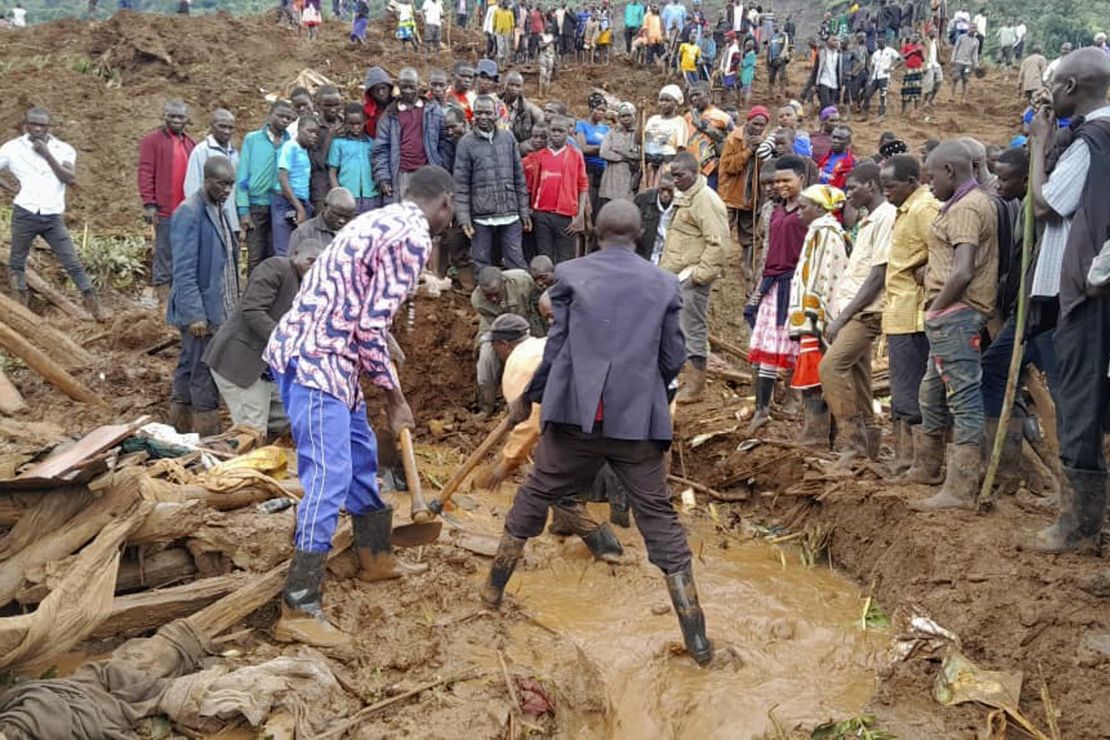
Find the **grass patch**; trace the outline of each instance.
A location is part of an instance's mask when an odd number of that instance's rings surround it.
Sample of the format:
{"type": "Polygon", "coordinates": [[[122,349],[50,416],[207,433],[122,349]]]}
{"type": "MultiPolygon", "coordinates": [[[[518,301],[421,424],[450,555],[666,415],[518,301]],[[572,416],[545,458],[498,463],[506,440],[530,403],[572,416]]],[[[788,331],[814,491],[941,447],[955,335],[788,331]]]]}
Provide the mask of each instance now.
{"type": "Polygon", "coordinates": [[[810,735],[810,740],[845,740],[857,738],[863,740],[894,740],[895,736],[875,727],[876,721],[874,715],[862,715],[837,722],[830,721],[816,727],[810,735]]]}

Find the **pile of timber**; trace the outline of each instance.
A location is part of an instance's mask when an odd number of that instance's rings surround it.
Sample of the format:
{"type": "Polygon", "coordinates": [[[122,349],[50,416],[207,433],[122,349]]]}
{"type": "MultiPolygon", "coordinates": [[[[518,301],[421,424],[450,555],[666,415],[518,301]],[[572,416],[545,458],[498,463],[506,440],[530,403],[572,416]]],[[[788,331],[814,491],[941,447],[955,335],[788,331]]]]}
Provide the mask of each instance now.
{"type": "MultiPolygon", "coordinates": [[[[196,619],[213,636],[274,598],[280,589],[289,553],[275,551],[269,559],[239,557],[239,550],[257,544],[253,532],[269,534],[274,542],[291,543],[292,509],[270,515],[257,510],[254,505],[281,496],[299,500],[301,490],[295,479],[278,481],[254,471],[211,472],[202,469],[200,454],[192,453],[171,466],[146,460],[146,454],[114,454],[98,447],[85,458],[116,461],[111,468],[85,483],[70,474],[86,464],[83,459],[70,466],[64,450],[37,464],[35,470],[62,471],[56,478],[33,475],[0,481],[0,611],[0,655],[0,671],[44,665],[89,638],[121,638],[147,634],[176,619],[196,619]],[[176,475],[160,477],[172,467],[176,475]],[[234,603],[221,600],[236,594],[234,603]],[[34,483],[20,488],[22,480],[34,483]]],[[[98,436],[118,445],[116,427],[104,427],[69,448],[73,460],[73,449],[98,436]]]]}

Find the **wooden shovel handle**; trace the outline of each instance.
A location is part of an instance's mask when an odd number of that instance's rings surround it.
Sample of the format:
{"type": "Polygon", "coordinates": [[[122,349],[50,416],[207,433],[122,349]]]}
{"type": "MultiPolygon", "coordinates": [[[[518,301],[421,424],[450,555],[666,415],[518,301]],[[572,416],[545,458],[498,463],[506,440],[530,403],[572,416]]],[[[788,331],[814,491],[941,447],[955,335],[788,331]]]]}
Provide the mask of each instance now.
{"type": "Polygon", "coordinates": [[[509,417],[505,416],[499,424],[491,431],[487,435],[480,445],[470,455],[443,488],[439,496],[439,511],[447,503],[465,479],[493,448],[499,444],[511,429],[509,417]]]}

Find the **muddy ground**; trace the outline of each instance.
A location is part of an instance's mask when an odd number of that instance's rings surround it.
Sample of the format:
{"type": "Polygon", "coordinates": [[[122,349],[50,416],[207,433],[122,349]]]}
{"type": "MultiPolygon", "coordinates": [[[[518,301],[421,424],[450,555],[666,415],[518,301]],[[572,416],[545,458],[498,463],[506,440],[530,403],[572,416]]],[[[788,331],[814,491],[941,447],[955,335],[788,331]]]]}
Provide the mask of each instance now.
{"type": "MultiPolygon", "coordinates": [[[[895,485],[868,469],[842,479],[828,473],[819,454],[791,446],[797,421],[780,413],[751,453],[735,449],[744,436],[734,414],[749,403],[750,387],[711,381],[709,401],[679,413],[675,471],[745,499],[716,509],[714,523],[704,500],[683,518],[708,550],[702,595],[710,616],[710,633],[752,663],[754,650],[794,634],[782,625],[756,625],[732,635],[720,603],[745,597],[714,587],[714,549],[725,550],[753,523],[781,526],[785,532],[829,530],[828,559],[888,612],[914,601],[961,637],[968,656],[986,668],[1023,671],[1022,709],[1042,728],[1047,728],[1040,688],[1043,676],[1063,737],[1106,737],[1110,719],[1105,632],[1110,628],[1104,560],[1027,555],[1018,548],[1023,536],[1051,519],[1042,498],[1025,492],[1002,500],[991,514],[915,515],[906,504],[926,489],[895,485]],[[695,448],[692,437],[712,431],[725,433],[695,448]]],[[[210,109],[223,105],[237,113],[242,133],[262,123],[265,93],[284,90],[301,69],[313,66],[355,96],[367,64],[380,63],[394,71],[402,64],[393,42],[377,23],[366,48],[347,50],[344,27],[327,24],[315,45],[258,18],[137,16],[124,14],[93,25],[71,19],[5,35],[0,57],[7,95],[0,99],[0,130],[13,136],[28,105],[45,105],[57,115],[59,136],[77,147],[79,179],[71,194],[70,227],[105,234],[142,234],[134,177],[138,137],[157,124],[162,102],[179,96],[191,104],[198,138],[210,109]]],[[[557,707],[554,715],[528,720],[540,733],[567,737],[636,735],[615,722],[614,698],[629,678],[589,658],[595,640],[575,629],[574,618],[553,626],[536,614],[547,602],[526,588],[534,572],[571,567],[584,594],[605,592],[588,579],[612,577],[611,568],[590,562],[580,545],[545,536],[534,542],[503,618],[491,618],[476,610],[476,588],[488,562],[448,543],[406,554],[433,567],[412,582],[359,586],[342,561],[328,588],[329,609],[341,625],[357,634],[355,650],[332,657],[346,689],[366,703],[477,666],[480,677],[432,690],[364,723],[357,737],[504,737],[511,707],[495,650],[503,649],[512,674],[536,678],[557,707]]],[[[115,317],[110,325],[79,324],[36,305],[46,318],[93,350],[97,364],[77,374],[113,406],[110,413],[72,404],[26,369],[10,373],[31,407],[19,423],[0,419],[4,452],[27,452],[103,423],[163,412],[175,356],[174,347],[148,355],[144,350],[172,335],[153,312],[121,294],[107,297],[115,317]]],[[[451,293],[437,300],[418,299],[414,328],[396,327],[409,359],[401,374],[417,418],[424,485],[435,490],[490,426],[473,420],[472,319],[466,296],[451,293]]],[[[943,709],[929,699],[936,664],[908,663],[891,669],[863,647],[847,660],[882,675],[873,697],[828,704],[829,715],[874,711],[880,726],[903,737],[970,737],[985,730],[985,710],[979,707],[943,709]]],[[[974,82],[971,104],[953,108],[944,103],[925,120],[854,123],[858,151],[872,152],[882,129],[893,128],[915,146],[925,139],[963,133],[1001,144],[1013,136],[1020,105],[995,73],[974,82]]],[[[582,112],[589,86],[597,84],[644,107],[661,84],[656,75],[617,62],[611,68],[579,69],[557,80],[554,93],[582,112]]],[[[742,293],[735,256],[714,295],[713,332],[742,345],[742,293]]],[[[768,732],[769,703],[735,720],[735,727],[655,726],[659,736],[749,737],[768,732]]],[[[630,612],[621,633],[645,634],[652,661],[667,661],[665,642],[677,635],[672,615],[630,612]]],[[[266,639],[277,611],[275,605],[248,621],[256,630],[242,642],[243,662],[259,662],[284,649],[266,639]]],[[[465,493],[456,515],[494,534],[506,500],[465,493]]],[[[665,607],[661,583],[642,562],[642,547],[633,532],[620,535],[638,563],[625,578],[665,607]]],[[[455,33],[454,54],[474,59],[481,43],[475,35],[455,33]]],[[[785,730],[813,727],[822,712],[789,711],[785,730]]],[[[809,684],[828,682],[817,667],[797,667],[809,684]]],[[[698,713],[696,704],[670,704],[676,714],[698,713]]],[[[56,277],[52,261],[38,256],[35,264],[56,277]]],[[[677,674],[658,672],[647,676],[664,685],[677,674]]],[[[433,63],[448,68],[455,56],[445,51],[433,63]]],[[[783,701],[798,689],[782,684],[783,701]]]]}

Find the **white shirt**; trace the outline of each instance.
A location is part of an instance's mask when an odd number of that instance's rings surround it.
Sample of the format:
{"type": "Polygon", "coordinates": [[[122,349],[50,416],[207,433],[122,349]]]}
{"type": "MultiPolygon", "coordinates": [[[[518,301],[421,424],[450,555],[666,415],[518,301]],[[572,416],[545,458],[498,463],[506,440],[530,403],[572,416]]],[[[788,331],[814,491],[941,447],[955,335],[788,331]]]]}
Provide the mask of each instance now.
{"type": "Polygon", "coordinates": [[[442,25],[443,7],[439,0],[425,0],[422,10],[424,19],[426,25],[442,25]]]}
{"type": "Polygon", "coordinates": [[[13,8],[11,12],[12,16],[12,22],[15,27],[26,27],[26,10],[22,8],[13,8]]]}
{"type": "Polygon", "coordinates": [[[927,69],[940,69],[941,66],[938,60],[938,43],[936,40],[930,39],[927,45],[927,69]]]}
{"type": "Polygon", "coordinates": [[[872,75],[872,80],[885,80],[890,78],[891,69],[896,61],[901,58],[900,54],[891,47],[887,47],[882,49],[878,49],[871,55],[872,75]]]}
{"type": "MultiPolygon", "coordinates": [[[[20,183],[20,190],[13,200],[14,205],[36,214],[45,215],[56,215],[64,213],[66,185],[58,178],[45,158],[34,152],[29,135],[25,135],[4,143],[0,150],[0,170],[8,170],[20,183]]],[[[48,149],[60,165],[74,165],[76,157],[74,148],[51,135],[47,142],[48,149]]]]}
{"type": "Polygon", "coordinates": [[[827,48],[822,49],[820,54],[821,62],[819,76],[817,81],[819,85],[828,88],[839,88],[839,74],[840,52],[827,48]]]}
{"type": "Polygon", "coordinates": [[[987,19],[983,14],[978,14],[974,17],[973,24],[979,33],[985,37],[987,33],[987,19]]]}
{"type": "Polygon", "coordinates": [[[1014,27],[1014,31],[1017,41],[1018,42],[1022,41],[1025,37],[1027,33],[1027,28],[1024,24],[1020,24],[1014,27]]]}

